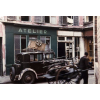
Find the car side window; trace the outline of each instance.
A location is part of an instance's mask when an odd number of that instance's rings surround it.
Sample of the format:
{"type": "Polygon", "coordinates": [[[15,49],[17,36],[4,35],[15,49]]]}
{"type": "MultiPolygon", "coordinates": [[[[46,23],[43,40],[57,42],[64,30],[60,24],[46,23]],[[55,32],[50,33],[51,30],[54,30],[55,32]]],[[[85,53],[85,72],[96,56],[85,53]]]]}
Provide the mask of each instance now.
{"type": "Polygon", "coordinates": [[[54,55],[55,54],[47,54],[45,55],[46,59],[47,59],[50,60],[48,59],[53,59],[54,55]]]}
{"type": "Polygon", "coordinates": [[[33,62],[34,60],[34,55],[30,55],[30,62],[33,62]]]}
{"type": "Polygon", "coordinates": [[[30,62],[37,61],[42,61],[43,59],[43,54],[36,54],[32,55],[31,53],[30,58],[30,62]]]}
{"type": "Polygon", "coordinates": [[[43,59],[43,54],[38,54],[38,61],[42,61],[43,59]]]}

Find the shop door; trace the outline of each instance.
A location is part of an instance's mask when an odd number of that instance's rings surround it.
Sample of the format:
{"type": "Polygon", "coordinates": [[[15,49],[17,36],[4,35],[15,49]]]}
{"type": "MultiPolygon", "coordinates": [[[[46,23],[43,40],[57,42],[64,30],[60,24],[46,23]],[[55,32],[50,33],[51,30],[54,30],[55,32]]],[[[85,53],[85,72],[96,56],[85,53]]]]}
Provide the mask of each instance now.
{"type": "Polygon", "coordinates": [[[71,59],[72,59],[73,55],[73,52],[72,43],[66,43],[66,58],[71,59]]]}
{"type": "Polygon", "coordinates": [[[65,59],[65,43],[63,42],[58,42],[58,57],[63,57],[61,58],[65,59]]]}
{"type": "Polygon", "coordinates": [[[0,36],[0,77],[2,74],[2,38],[0,36]]]}

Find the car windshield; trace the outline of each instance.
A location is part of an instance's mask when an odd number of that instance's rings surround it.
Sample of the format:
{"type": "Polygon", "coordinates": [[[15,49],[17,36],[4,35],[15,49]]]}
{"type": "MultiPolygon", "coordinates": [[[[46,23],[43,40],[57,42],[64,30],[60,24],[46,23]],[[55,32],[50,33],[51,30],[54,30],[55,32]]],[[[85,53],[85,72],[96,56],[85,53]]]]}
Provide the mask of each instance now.
{"type": "Polygon", "coordinates": [[[42,55],[43,57],[43,54],[31,54],[30,57],[30,62],[37,61],[42,61],[43,59],[42,55]]]}
{"type": "Polygon", "coordinates": [[[47,60],[52,59],[54,58],[54,54],[53,53],[51,54],[45,54],[45,57],[47,60]]]}

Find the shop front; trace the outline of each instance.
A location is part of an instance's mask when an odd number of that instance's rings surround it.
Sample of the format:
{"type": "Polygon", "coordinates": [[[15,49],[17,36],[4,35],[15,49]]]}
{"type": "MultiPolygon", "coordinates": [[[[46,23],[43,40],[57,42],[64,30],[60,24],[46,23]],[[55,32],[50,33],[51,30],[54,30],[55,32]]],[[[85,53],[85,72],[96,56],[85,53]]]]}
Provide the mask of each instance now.
{"type": "Polygon", "coordinates": [[[9,73],[9,68],[11,67],[11,63],[12,64],[15,62],[16,58],[16,54],[17,54],[24,51],[22,50],[26,48],[27,48],[29,41],[34,40],[32,41],[39,39],[37,40],[41,40],[41,41],[46,44],[45,50],[51,49],[54,50],[55,54],[57,55],[57,31],[56,29],[52,29],[37,27],[27,26],[11,25],[5,25],[6,31],[6,71],[8,75],[9,73]]]}
{"type": "Polygon", "coordinates": [[[89,56],[89,62],[93,62],[94,64],[94,56],[93,43],[93,30],[87,30],[89,31],[85,31],[84,34],[85,47],[85,51],[88,52],[89,56]]]}
{"type": "Polygon", "coordinates": [[[58,31],[57,36],[58,34],[57,38],[58,37],[57,39],[58,43],[58,57],[66,56],[65,57],[66,59],[77,58],[79,61],[80,57],[82,57],[84,54],[84,42],[83,33],[82,32],[70,31],[58,31]]]}

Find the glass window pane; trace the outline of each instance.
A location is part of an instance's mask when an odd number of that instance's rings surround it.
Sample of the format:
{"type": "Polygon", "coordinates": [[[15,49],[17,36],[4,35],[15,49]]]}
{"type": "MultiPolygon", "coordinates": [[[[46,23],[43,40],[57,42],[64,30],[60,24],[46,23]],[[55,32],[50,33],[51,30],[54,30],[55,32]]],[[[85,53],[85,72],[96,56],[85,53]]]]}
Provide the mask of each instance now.
{"type": "Polygon", "coordinates": [[[34,55],[30,55],[30,62],[33,62],[34,60],[34,55]]]}
{"type": "Polygon", "coordinates": [[[58,37],[58,40],[65,40],[65,38],[63,37],[58,37]]]}
{"type": "Polygon", "coordinates": [[[93,51],[89,51],[89,56],[93,57],[93,51]]]}
{"type": "Polygon", "coordinates": [[[54,55],[55,54],[47,54],[45,55],[46,59],[53,59],[54,55]]]}
{"type": "Polygon", "coordinates": [[[44,43],[45,43],[45,36],[40,36],[40,40],[44,43]]]}
{"type": "Polygon", "coordinates": [[[72,43],[66,43],[66,54],[67,58],[72,58],[72,51],[73,53],[72,43]]]}
{"type": "Polygon", "coordinates": [[[36,40],[37,38],[37,36],[29,35],[29,40],[36,40]]]}
{"type": "Polygon", "coordinates": [[[45,50],[49,50],[50,48],[50,37],[46,37],[46,46],[45,50]]]}
{"type": "Polygon", "coordinates": [[[50,43],[50,36],[40,36],[40,40],[44,43],[46,44],[45,49],[46,50],[52,49],[50,47],[51,44],[50,43]]]}
{"type": "Polygon", "coordinates": [[[51,16],[51,22],[52,24],[56,24],[56,16],[51,16]]]}
{"type": "Polygon", "coordinates": [[[16,61],[16,56],[19,52],[20,54],[20,35],[14,35],[14,42],[15,54],[15,59],[16,61]]]}
{"type": "Polygon", "coordinates": [[[72,37],[67,37],[68,42],[69,41],[72,40],[72,37]]]}
{"type": "MultiPolygon", "coordinates": [[[[22,53],[24,48],[25,50],[26,46],[26,36],[25,35],[21,35],[21,51],[22,53]]],[[[24,50],[24,52],[25,52],[25,51],[24,50]]]]}
{"type": "Polygon", "coordinates": [[[89,50],[93,50],[93,45],[89,45],[89,50]]]}
{"type": "Polygon", "coordinates": [[[38,61],[42,61],[43,59],[43,58],[42,54],[38,54],[38,61]]]}
{"type": "Polygon", "coordinates": [[[79,41],[79,37],[75,37],[75,58],[76,56],[79,60],[80,56],[80,52],[79,41]]]}

